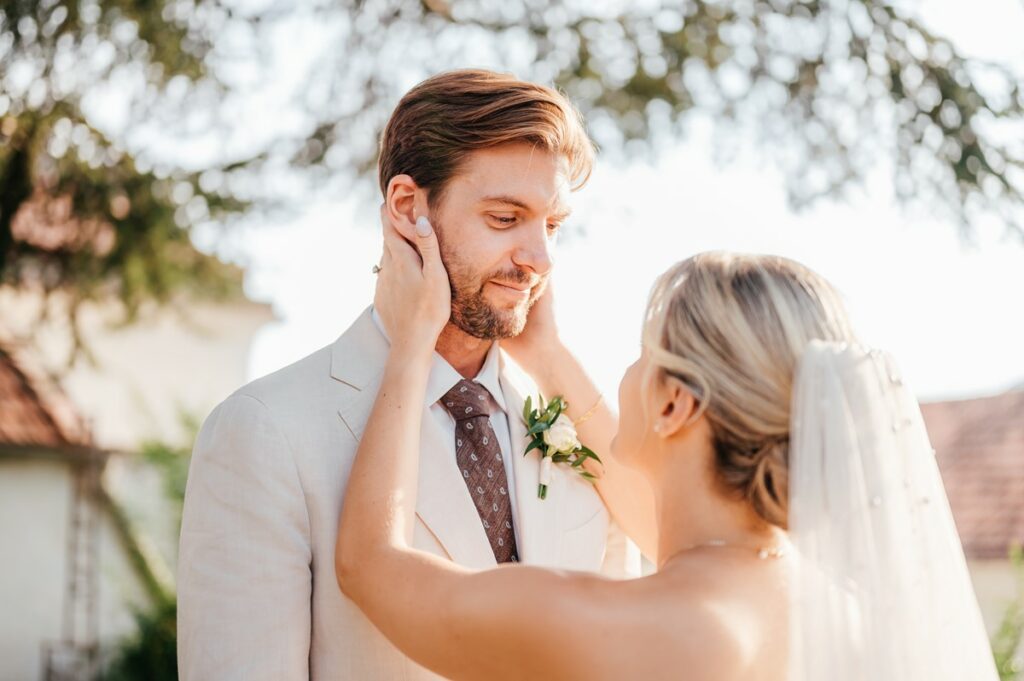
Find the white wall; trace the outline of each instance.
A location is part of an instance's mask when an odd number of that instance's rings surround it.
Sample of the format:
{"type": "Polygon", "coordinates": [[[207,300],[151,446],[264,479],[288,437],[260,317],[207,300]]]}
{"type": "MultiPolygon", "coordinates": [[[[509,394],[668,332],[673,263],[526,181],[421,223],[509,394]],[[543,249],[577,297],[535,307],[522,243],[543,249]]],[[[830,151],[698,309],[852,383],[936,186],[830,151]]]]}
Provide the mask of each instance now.
{"type": "MultiPolygon", "coordinates": [[[[41,677],[42,643],[61,638],[66,573],[69,506],[72,496],[72,479],[69,465],[57,459],[0,459],[0,604],[0,681],[32,681],[41,677]]],[[[148,605],[148,597],[130,562],[110,517],[104,512],[99,527],[99,633],[101,644],[109,647],[134,630],[133,607],[143,608],[148,605]]]]}
{"type": "Polygon", "coordinates": [[[997,630],[1008,607],[1012,601],[1024,599],[1024,594],[1021,590],[1020,578],[1016,574],[1008,560],[971,560],[968,565],[983,617],[990,635],[997,630]]]}
{"type": "Polygon", "coordinates": [[[147,307],[130,326],[119,325],[122,307],[116,303],[84,305],[80,313],[82,335],[97,363],[80,360],[69,370],[65,369],[71,345],[67,327],[60,323],[64,301],[58,297],[50,300],[53,321],[35,329],[33,325],[42,308],[42,299],[36,294],[0,288],[0,339],[22,346],[27,339],[32,339],[25,351],[37,365],[63,375],[62,386],[79,412],[93,421],[95,444],[106,449],[134,450],[142,439],[180,442],[185,438],[180,417],[183,411],[202,420],[217,403],[246,382],[249,350],[254,333],[274,318],[269,306],[245,300],[221,303],[181,301],[165,308],[147,307]]]}

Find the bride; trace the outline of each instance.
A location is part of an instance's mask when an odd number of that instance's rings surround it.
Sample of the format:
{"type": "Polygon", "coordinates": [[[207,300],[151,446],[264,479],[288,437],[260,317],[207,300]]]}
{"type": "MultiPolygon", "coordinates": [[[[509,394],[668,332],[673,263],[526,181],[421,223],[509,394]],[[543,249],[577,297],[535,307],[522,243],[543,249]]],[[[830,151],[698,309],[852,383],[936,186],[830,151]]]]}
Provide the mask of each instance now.
{"type": "MultiPolygon", "coordinates": [[[[648,303],[640,357],[625,373],[619,389],[620,416],[603,406],[579,426],[579,439],[603,458],[591,471],[611,515],[658,567],[651,576],[625,582],[516,564],[475,572],[410,547],[417,490],[418,434],[432,351],[450,313],[450,288],[435,236],[423,217],[423,231],[403,235],[388,221],[375,305],[392,341],[383,381],[355,460],[340,521],[335,565],[340,588],[398,648],[425,667],[452,679],[660,679],[774,681],[994,681],[997,677],[962,552],[916,402],[888,356],[858,344],[836,292],[824,279],[795,262],[776,257],[704,253],[678,264],[659,278],[648,303]]],[[[570,404],[590,404],[598,390],[559,340],[549,291],[533,308],[525,334],[502,344],[549,398],[559,393],[570,404]]]]}

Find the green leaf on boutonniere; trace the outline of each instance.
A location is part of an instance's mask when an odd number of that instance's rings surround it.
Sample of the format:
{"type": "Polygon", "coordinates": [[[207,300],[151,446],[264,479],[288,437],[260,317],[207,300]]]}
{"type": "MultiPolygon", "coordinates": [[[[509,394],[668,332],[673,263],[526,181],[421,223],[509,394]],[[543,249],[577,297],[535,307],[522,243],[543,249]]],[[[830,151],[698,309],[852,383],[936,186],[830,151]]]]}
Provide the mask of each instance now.
{"type": "Polygon", "coordinates": [[[524,453],[524,456],[534,449],[539,448],[544,446],[544,443],[542,439],[534,439],[527,448],[524,453]]]}
{"type": "Polygon", "coordinates": [[[549,429],[552,425],[543,421],[539,421],[529,428],[527,432],[530,435],[535,435],[549,429]]]}
{"type": "Polygon", "coordinates": [[[579,449],[585,455],[584,458],[592,458],[599,463],[603,463],[599,457],[590,449],[584,446],[579,449]]]}
{"type": "Polygon", "coordinates": [[[601,463],[599,457],[589,448],[581,446],[571,451],[558,451],[552,446],[546,444],[543,433],[555,427],[556,422],[568,408],[568,403],[560,396],[555,396],[549,402],[544,399],[543,394],[539,394],[536,410],[531,395],[524,402],[523,413],[524,421],[530,441],[523,454],[525,456],[535,449],[541,452],[541,471],[538,492],[538,497],[545,500],[548,487],[548,479],[552,464],[569,464],[569,468],[588,481],[595,481],[597,477],[581,467],[589,457],[601,463]]]}

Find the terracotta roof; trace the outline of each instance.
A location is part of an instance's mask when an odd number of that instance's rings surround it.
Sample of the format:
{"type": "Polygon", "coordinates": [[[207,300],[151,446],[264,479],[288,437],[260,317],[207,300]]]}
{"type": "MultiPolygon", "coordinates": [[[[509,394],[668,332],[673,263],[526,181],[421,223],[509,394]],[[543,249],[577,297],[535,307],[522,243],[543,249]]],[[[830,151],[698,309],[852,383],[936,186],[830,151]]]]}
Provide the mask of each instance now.
{"type": "MultiPolygon", "coordinates": [[[[10,231],[14,239],[47,252],[91,250],[95,255],[102,256],[108,254],[115,244],[116,232],[109,222],[91,218],[85,219],[75,216],[72,194],[53,196],[38,188],[28,199],[21,204],[11,220],[10,231]]],[[[128,200],[123,197],[116,197],[112,204],[113,212],[118,212],[122,203],[128,200]]]]}
{"type": "Polygon", "coordinates": [[[922,404],[922,410],[956,523],[968,557],[980,559],[1006,558],[1009,545],[1015,542],[1024,544],[1024,390],[978,399],[922,404]]]}
{"type": "Polygon", "coordinates": [[[65,395],[54,383],[38,373],[27,369],[24,360],[20,361],[11,350],[0,347],[0,446],[38,446],[50,448],[61,448],[81,446],[88,443],[82,431],[80,419],[65,395]]]}

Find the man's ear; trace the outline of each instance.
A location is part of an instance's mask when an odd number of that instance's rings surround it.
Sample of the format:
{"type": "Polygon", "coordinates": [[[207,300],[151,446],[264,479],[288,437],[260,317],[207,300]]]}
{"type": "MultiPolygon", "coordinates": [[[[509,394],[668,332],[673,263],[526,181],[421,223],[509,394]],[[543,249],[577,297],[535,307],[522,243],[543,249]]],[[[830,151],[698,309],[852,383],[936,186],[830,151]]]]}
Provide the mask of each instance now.
{"type": "Polygon", "coordinates": [[[658,392],[658,400],[659,410],[654,423],[655,432],[662,437],[670,437],[689,427],[693,422],[700,408],[700,403],[690,388],[681,380],[675,376],[665,375],[662,380],[663,384],[658,392]]]}
{"type": "Polygon", "coordinates": [[[426,204],[426,191],[420,188],[408,174],[401,174],[392,177],[388,184],[385,200],[385,209],[389,218],[401,234],[412,240],[415,236],[415,225],[417,217],[427,215],[426,204]]]}

